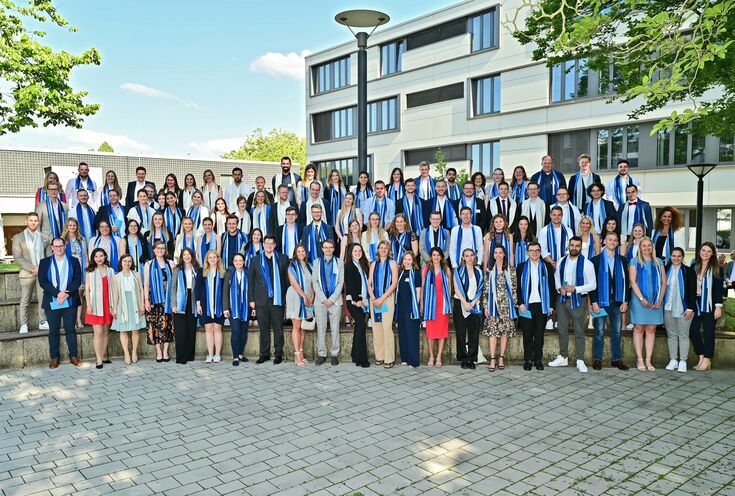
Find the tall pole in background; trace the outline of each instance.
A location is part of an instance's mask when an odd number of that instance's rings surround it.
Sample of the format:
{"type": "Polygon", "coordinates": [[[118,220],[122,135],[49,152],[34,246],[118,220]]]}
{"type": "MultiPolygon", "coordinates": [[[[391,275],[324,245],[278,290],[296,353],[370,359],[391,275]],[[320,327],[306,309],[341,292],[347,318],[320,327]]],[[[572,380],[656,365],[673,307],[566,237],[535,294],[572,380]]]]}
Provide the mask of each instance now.
{"type": "Polygon", "coordinates": [[[698,178],[697,187],[696,212],[695,247],[695,254],[699,249],[702,243],[703,231],[703,202],[704,184],[703,180],[705,176],[715,168],[718,164],[691,164],[686,167],[698,178]]]}

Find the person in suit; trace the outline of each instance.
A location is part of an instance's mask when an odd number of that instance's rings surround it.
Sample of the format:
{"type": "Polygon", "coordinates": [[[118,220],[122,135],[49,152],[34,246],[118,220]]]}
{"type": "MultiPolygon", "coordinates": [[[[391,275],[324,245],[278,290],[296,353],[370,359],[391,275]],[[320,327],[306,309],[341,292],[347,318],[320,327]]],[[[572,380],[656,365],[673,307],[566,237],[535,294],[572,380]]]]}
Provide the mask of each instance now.
{"type": "Polygon", "coordinates": [[[239,197],[247,197],[253,189],[252,185],[249,184],[242,181],[243,175],[243,170],[239,167],[234,167],[231,172],[232,176],[232,182],[225,187],[223,197],[225,200],[229,211],[235,210],[237,205],[237,201],[239,197]]]}
{"type": "Polygon", "coordinates": [[[289,260],[275,251],[276,241],[274,235],[265,235],[263,243],[263,251],[253,259],[248,269],[248,299],[250,307],[255,310],[260,332],[260,346],[259,357],[255,364],[262,364],[270,359],[271,329],[274,335],[274,347],[275,357],[273,363],[278,364],[282,363],[284,342],[283,329],[283,322],[286,291],[289,286],[288,273],[289,260]]]}
{"type": "Polygon", "coordinates": [[[572,204],[576,206],[579,210],[583,212],[587,204],[591,199],[588,193],[589,187],[593,184],[601,184],[601,180],[598,174],[591,172],[590,167],[591,158],[588,154],[584,153],[578,157],[579,172],[570,177],[568,187],[570,195],[570,200],[572,204]]]}
{"type": "MultiPolygon", "coordinates": [[[[511,198],[510,193],[509,185],[503,181],[498,186],[499,195],[489,200],[488,208],[491,219],[500,214],[506,219],[509,229],[513,230],[520,215],[520,208],[518,208],[518,204],[511,198]]],[[[486,229],[490,229],[493,227],[488,225],[486,229]]]]}
{"type": "Polygon", "coordinates": [[[419,166],[420,175],[415,178],[416,187],[419,198],[425,201],[432,199],[436,194],[435,188],[436,186],[436,180],[429,175],[430,169],[430,164],[426,161],[422,161],[419,166]]]}
{"type": "Polygon", "coordinates": [[[155,183],[146,179],[147,172],[144,166],[138,166],[135,171],[136,177],[136,181],[128,182],[125,200],[125,205],[130,206],[128,207],[135,205],[138,191],[146,188],[146,185],[149,185],[156,191],[155,183]]]}
{"type": "Polygon", "coordinates": [[[443,180],[439,180],[435,182],[435,191],[433,196],[425,203],[426,207],[423,211],[430,213],[436,211],[442,215],[442,224],[445,229],[450,230],[459,224],[459,212],[454,209],[454,204],[447,195],[447,183],[443,180]]]}
{"type": "Polygon", "coordinates": [[[516,266],[517,286],[517,293],[516,300],[519,304],[519,322],[523,335],[524,363],[524,370],[531,370],[532,362],[537,370],[543,370],[544,366],[542,360],[545,323],[552,315],[557,302],[557,294],[554,276],[554,268],[541,258],[541,246],[538,242],[534,241],[528,244],[528,260],[516,266]]]}
{"type": "Polygon", "coordinates": [[[619,254],[620,236],[615,232],[608,232],[602,241],[604,246],[599,255],[590,259],[595,270],[597,283],[595,288],[589,292],[592,313],[594,318],[593,365],[593,370],[601,370],[604,344],[605,323],[609,320],[611,350],[612,356],[611,366],[624,371],[630,368],[622,361],[622,322],[621,315],[627,311],[630,297],[630,290],[627,259],[619,254]],[[600,314],[603,309],[606,315],[594,316],[600,314]]]}
{"type": "Polygon", "coordinates": [[[59,199],[60,187],[57,183],[51,183],[46,187],[47,196],[45,200],[37,205],[35,211],[38,216],[40,232],[50,239],[61,236],[65,225],[68,212],[67,206],[59,199]]]}
{"type": "Polygon", "coordinates": [[[594,231],[599,234],[603,234],[605,221],[612,218],[617,218],[617,212],[612,202],[608,200],[604,199],[605,189],[604,185],[600,183],[593,183],[588,188],[588,194],[591,200],[587,202],[582,212],[593,220],[594,231]]]}
{"type": "Polygon", "coordinates": [[[333,240],[326,239],[322,244],[323,255],[315,260],[313,264],[313,286],[315,297],[314,302],[317,331],[317,344],[318,358],[315,364],[320,365],[324,363],[327,357],[326,334],[328,323],[331,330],[332,343],[330,351],[332,366],[339,365],[340,339],[340,322],[342,310],[342,295],[344,283],[344,263],[334,256],[335,244],[333,240]]]}
{"type": "MultiPolygon", "coordinates": [[[[419,253],[424,264],[429,263],[429,254],[432,248],[437,247],[444,253],[445,260],[449,258],[449,254],[450,242],[449,243],[450,232],[442,227],[441,222],[442,218],[440,212],[432,212],[429,217],[430,225],[419,234],[419,253]]],[[[482,203],[481,199],[478,203],[482,203]]]]}
{"type": "Polygon", "coordinates": [[[91,206],[95,206],[98,205],[97,198],[97,187],[93,180],[89,176],[89,168],[88,164],[84,162],[80,162],[78,166],[78,172],[77,176],[69,180],[65,189],[65,195],[67,199],[69,210],[74,209],[76,207],[78,200],[78,192],[83,190],[88,192],[88,200],[91,206]]]}
{"type": "Polygon", "coordinates": [[[328,239],[334,241],[334,228],[322,220],[323,214],[322,205],[316,204],[311,206],[311,214],[312,220],[311,224],[304,226],[301,237],[301,241],[307,248],[310,264],[323,255],[322,246],[323,241],[328,239]]]}
{"type": "Polygon", "coordinates": [[[462,194],[455,202],[455,206],[454,211],[459,212],[464,207],[469,207],[472,212],[472,223],[480,228],[484,234],[488,229],[488,212],[484,201],[478,198],[475,194],[475,187],[471,182],[467,181],[462,188],[462,194]]]}
{"type": "Polygon", "coordinates": [[[564,175],[554,169],[554,161],[552,155],[545,155],[542,159],[542,170],[537,172],[531,177],[531,181],[536,182],[540,187],[539,196],[547,205],[551,205],[555,202],[557,192],[559,187],[566,187],[566,181],[564,175]]]}
{"type": "Polygon", "coordinates": [[[367,199],[362,207],[362,211],[365,215],[369,215],[374,212],[379,214],[381,221],[381,227],[387,230],[391,225],[395,216],[396,208],[394,201],[387,197],[385,183],[379,180],[375,182],[373,186],[375,195],[367,199]]]}
{"type": "Polygon", "coordinates": [[[699,247],[693,268],[696,276],[696,310],[692,319],[690,330],[690,339],[695,352],[699,358],[699,363],[693,368],[698,371],[710,370],[715,348],[715,330],[716,322],[723,316],[723,286],[722,271],[719,265],[716,248],[713,243],[706,241],[699,247]],[[703,334],[699,331],[703,329],[703,334]]]}
{"type": "Polygon", "coordinates": [[[528,198],[521,203],[521,210],[520,215],[529,219],[529,228],[536,239],[540,239],[543,227],[549,222],[548,215],[548,206],[539,196],[539,185],[534,181],[530,181],[527,187],[528,198]]]}
{"type": "MultiPolygon", "coordinates": [[[[287,155],[281,158],[280,164],[281,166],[281,171],[272,178],[272,191],[277,191],[277,187],[282,184],[287,186],[289,193],[289,201],[296,201],[296,194],[295,190],[298,183],[300,183],[302,179],[299,174],[291,171],[292,164],[291,160],[287,155]]],[[[263,180],[263,189],[265,185],[263,180]]],[[[256,182],[256,188],[258,185],[256,180],[256,182]]]]}
{"type": "Polygon", "coordinates": [[[278,188],[276,200],[272,203],[269,222],[270,222],[270,227],[269,232],[276,233],[279,227],[283,225],[287,222],[287,211],[289,207],[293,207],[296,211],[297,221],[298,219],[298,206],[296,202],[289,199],[289,188],[285,185],[280,185],[278,188]]]}
{"type": "Polygon", "coordinates": [[[101,221],[105,221],[110,225],[113,236],[122,236],[125,226],[125,210],[119,201],[119,197],[116,190],[111,190],[108,192],[109,204],[100,208],[95,216],[95,228],[97,229],[101,221]]]}
{"type": "Polygon", "coordinates": [[[290,259],[293,257],[293,252],[296,246],[301,243],[301,230],[296,221],[298,216],[297,209],[293,206],[289,206],[286,212],[286,222],[282,225],[276,228],[275,234],[277,245],[277,251],[290,259]]]}
{"type": "Polygon", "coordinates": [[[626,190],[627,201],[619,207],[617,216],[621,231],[621,236],[627,238],[631,233],[633,226],[639,223],[644,226],[646,236],[651,236],[653,225],[653,220],[652,211],[649,203],[638,198],[638,188],[633,184],[626,186],[626,190]]]}
{"type": "Polygon", "coordinates": [[[328,218],[327,212],[327,208],[324,203],[321,193],[321,183],[314,181],[309,185],[309,196],[302,201],[300,207],[300,214],[299,221],[302,226],[310,225],[313,220],[311,213],[311,207],[315,205],[321,206],[323,218],[328,218]]]}
{"type": "Polygon", "coordinates": [[[366,333],[366,319],[368,318],[370,305],[368,287],[369,264],[360,243],[352,243],[346,248],[344,270],[344,281],[346,293],[346,301],[350,314],[354,321],[354,331],[351,355],[352,361],[357,366],[364,368],[370,367],[367,348],[366,333]]]}
{"type": "Polygon", "coordinates": [[[40,261],[45,257],[49,249],[49,238],[42,234],[38,228],[39,224],[39,215],[35,212],[31,212],[26,215],[26,228],[12,237],[12,253],[15,261],[19,266],[19,281],[21,292],[19,310],[20,324],[19,333],[24,334],[28,332],[28,310],[34,291],[38,300],[38,318],[40,330],[48,330],[49,327],[42,304],[42,291],[38,277],[40,261]]]}
{"type": "Polygon", "coordinates": [[[612,202],[616,210],[626,202],[626,195],[625,191],[628,185],[634,185],[638,188],[639,194],[642,193],[642,189],[639,183],[636,179],[629,175],[629,163],[627,159],[619,159],[617,163],[617,175],[608,182],[606,190],[607,192],[607,199],[612,202]]]}
{"type": "Polygon", "coordinates": [[[402,197],[395,202],[395,214],[404,214],[409,221],[410,229],[418,235],[428,223],[428,212],[424,212],[428,208],[425,201],[419,198],[416,192],[416,181],[412,178],[405,180],[404,187],[405,189],[402,197]]]}
{"type": "Polygon", "coordinates": [[[562,217],[562,223],[571,230],[573,235],[579,235],[580,232],[579,227],[579,223],[582,215],[579,209],[569,201],[569,190],[565,187],[560,187],[557,191],[556,196],[557,202],[550,206],[553,207],[558,207],[562,209],[563,216],[562,217]]]}
{"type": "Polygon", "coordinates": [[[460,211],[461,224],[451,229],[449,241],[449,251],[451,266],[458,267],[461,261],[461,255],[466,248],[470,248],[475,252],[477,260],[484,260],[484,252],[483,237],[481,229],[471,223],[472,213],[470,207],[462,207],[460,211]]]}
{"type": "Polygon", "coordinates": [[[77,219],[81,236],[86,240],[87,240],[95,236],[94,219],[97,213],[89,204],[89,192],[83,188],[76,191],[77,201],[76,206],[68,211],[68,217],[77,219]]]}
{"type": "Polygon", "coordinates": [[[39,283],[43,291],[42,305],[49,320],[49,331],[48,335],[50,354],[49,368],[56,369],[60,362],[60,331],[63,324],[70,361],[74,366],[81,366],[82,362],[78,359],[77,341],[75,325],[77,312],[77,307],[81,304],[79,289],[82,283],[82,269],[77,261],[66,253],[66,245],[63,239],[56,236],[51,242],[52,255],[40,260],[38,267],[38,275],[39,283]]]}

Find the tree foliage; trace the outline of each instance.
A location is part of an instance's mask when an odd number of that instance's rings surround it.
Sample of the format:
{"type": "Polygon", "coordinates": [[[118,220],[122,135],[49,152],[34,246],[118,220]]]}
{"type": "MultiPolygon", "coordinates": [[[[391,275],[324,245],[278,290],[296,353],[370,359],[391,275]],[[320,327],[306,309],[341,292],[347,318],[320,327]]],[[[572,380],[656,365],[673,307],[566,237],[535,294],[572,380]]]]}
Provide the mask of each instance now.
{"type": "MultiPolygon", "coordinates": [[[[435,175],[436,179],[446,180],[446,171],[448,166],[444,152],[443,152],[440,147],[436,149],[434,156],[435,168],[439,175],[435,175]]],[[[462,185],[469,180],[469,172],[465,169],[458,169],[456,183],[462,185]]]]}
{"type": "Polygon", "coordinates": [[[261,128],[257,128],[245,138],[244,143],[240,148],[224,154],[222,158],[226,159],[249,160],[279,162],[283,156],[289,156],[293,163],[298,163],[303,168],[306,164],[306,139],[293,132],[273,128],[266,135],[261,128]]]}
{"type": "Polygon", "coordinates": [[[506,24],[522,44],[534,43],[533,60],[547,60],[549,66],[574,58],[587,58],[589,68],[605,72],[613,63],[616,93],[608,99],[641,102],[630,114],[629,118],[638,118],[671,102],[685,102],[686,108],[680,112],[673,112],[654,126],[654,132],[695,121],[701,131],[713,134],[731,133],[735,124],[735,79],[731,76],[735,61],[735,0],[620,0],[613,2],[598,0],[524,0],[522,5],[506,18],[506,24]],[[525,26],[519,25],[525,16],[525,26]]]}
{"type": "Polygon", "coordinates": [[[114,149],[113,148],[109,143],[105,141],[106,142],[101,143],[97,151],[100,152],[114,153],[114,149]]]}
{"type": "MultiPolygon", "coordinates": [[[[26,24],[49,24],[65,28],[68,22],[59,15],[51,0],[0,0],[0,135],[17,132],[25,127],[62,125],[80,128],[86,116],[93,115],[99,108],[99,104],[84,104],[83,99],[88,93],[83,91],[75,92],[69,84],[71,73],[76,66],[92,64],[99,65],[102,58],[94,47],[78,55],[74,55],[64,51],[57,52],[39,41],[47,34],[42,30],[29,30],[26,24]]],[[[68,27],[69,31],[74,32],[76,28],[68,27]]]]}

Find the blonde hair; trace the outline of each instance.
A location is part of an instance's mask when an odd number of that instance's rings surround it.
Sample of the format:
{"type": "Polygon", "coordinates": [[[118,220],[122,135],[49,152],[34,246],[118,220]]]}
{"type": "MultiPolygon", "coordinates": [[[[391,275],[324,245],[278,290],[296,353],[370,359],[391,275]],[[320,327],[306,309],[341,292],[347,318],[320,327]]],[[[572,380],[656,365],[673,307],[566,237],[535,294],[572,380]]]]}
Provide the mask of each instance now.
{"type": "Polygon", "coordinates": [[[210,249],[203,258],[203,263],[202,274],[204,277],[208,277],[211,266],[207,260],[210,254],[214,254],[217,258],[217,270],[222,278],[226,274],[226,270],[222,264],[222,260],[218,252],[214,249],[210,249]]]}
{"type": "Polygon", "coordinates": [[[378,239],[383,237],[387,237],[387,233],[380,224],[380,215],[376,212],[372,212],[368,217],[367,228],[365,232],[370,236],[374,231],[370,221],[373,216],[374,215],[378,217],[379,221],[377,232],[378,239]]]}
{"type": "MultiPolygon", "coordinates": [[[[346,192],[344,196],[346,199],[347,195],[351,195],[353,200],[351,205],[350,210],[344,209],[344,202],[343,202],[338,215],[336,224],[340,227],[344,217],[348,214],[348,212],[352,214],[353,220],[357,220],[356,201],[355,194],[351,192],[346,192]]],[[[342,183],[340,177],[340,188],[342,183]]],[[[348,226],[348,232],[349,230],[349,224],[348,226]]]]}
{"type": "Polygon", "coordinates": [[[651,242],[653,251],[652,254],[652,259],[656,267],[659,268],[661,267],[661,263],[659,259],[655,255],[655,247],[652,241],[648,236],[643,236],[640,240],[638,244],[638,250],[635,257],[637,262],[641,266],[645,264],[645,260],[643,257],[642,250],[641,248],[644,242],[651,242]]]}
{"type": "Polygon", "coordinates": [[[386,245],[388,249],[387,261],[388,260],[393,259],[392,247],[390,242],[388,241],[383,240],[378,243],[378,245],[376,251],[376,255],[375,259],[378,260],[380,257],[379,252],[380,248],[382,245],[386,245]]]}
{"type": "Polygon", "coordinates": [[[69,236],[68,227],[70,223],[74,222],[77,226],[77,231],[75,237],[76,240],[80,240],[83,239],[82,235],[80,231],[80,226],[79,222],[76,218],[72,217],[68,217],[61,235],[60,237],[67,243],[69,242],[69,236]]]}

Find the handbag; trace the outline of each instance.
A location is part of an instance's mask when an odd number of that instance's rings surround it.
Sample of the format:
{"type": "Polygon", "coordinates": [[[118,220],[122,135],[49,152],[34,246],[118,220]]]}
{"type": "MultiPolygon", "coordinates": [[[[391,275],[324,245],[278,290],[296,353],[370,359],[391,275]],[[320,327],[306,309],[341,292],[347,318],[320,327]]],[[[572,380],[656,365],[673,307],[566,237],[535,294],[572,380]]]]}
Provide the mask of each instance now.
{"type": "Polygon", "coordinates": [[[316,325],[315,320],[315,319],[312,315],[312,317],[306,319],[302,319],[301,324],[301,328],[305,330],[314,330],[316,325]]]}

